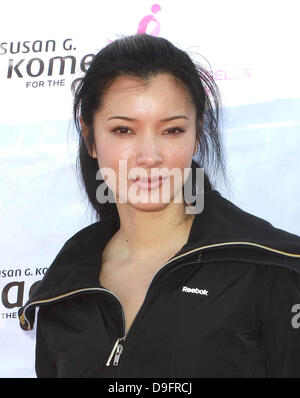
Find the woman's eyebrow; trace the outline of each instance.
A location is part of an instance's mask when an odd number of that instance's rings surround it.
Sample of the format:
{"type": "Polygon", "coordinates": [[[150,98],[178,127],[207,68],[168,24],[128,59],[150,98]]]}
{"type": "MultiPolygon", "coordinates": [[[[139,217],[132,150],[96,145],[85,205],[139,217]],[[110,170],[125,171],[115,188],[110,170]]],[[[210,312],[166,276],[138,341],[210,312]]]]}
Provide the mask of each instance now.
{"type": "MultiPolygon", "coordinates": [[[[190,119],[187,116],[183,115],[174,115],[176,116],[172,116],[164,119],[159,120],[162,122],[170,121],[175,119],[184,118],[188,120],[190,119]]],[[[137,121],[137,119],[131,118],[124,116],[112,116],[114,117],[110,117],[107,121],[113,119],[123,119],[129,121],[137,121]]]]}

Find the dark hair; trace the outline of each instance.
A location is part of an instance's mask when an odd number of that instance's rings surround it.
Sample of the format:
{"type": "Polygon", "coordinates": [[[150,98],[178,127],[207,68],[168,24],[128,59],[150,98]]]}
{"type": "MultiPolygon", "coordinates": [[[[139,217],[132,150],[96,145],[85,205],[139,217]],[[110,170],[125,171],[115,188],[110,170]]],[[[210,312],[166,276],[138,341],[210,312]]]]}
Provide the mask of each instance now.
{"type": "Polygon", "coordinates": [[[219,124],[221,103],[219,91],[210,73],[190,57],[188,53],[178,48],[165,38],[157,37],[146,34],[135,34],[115,40],[99,51],[93,59],[84,77],[80,79],[74,94],[73,115],[76,128],[79,135],[79,143],[77,165],[80,170],[80,175],[90,202],[97,214],[98,219],[109,218],[113,221],[119,221],[117,208],[115,203],[99,203],[96,198],[96,191],[99,185],[99,180],[96,180],[96,174],[99,168],[97,159],[93,158],[89,154],[94,143],[93,122],[94,114],[101,106],[104,94],[116,78],[120,76],[131,76],[147,83],[152,78],[161,73],[168,73],[178,80],[184,83],[187,88],[196,110],[196,139],[198,143],[198,152],[192,161],[193,194],[195,194],[195,169],[200,167],[204,168],[204,189],[213,189],[213,183],[207,175],[206,170],[211,167],[213,174],[220,170],[226,180],[225,165],[221,140],[219,130],[219,124]],[[87,136],[83,137],[80,121],[80,116],[88,132],[87,136]]]}

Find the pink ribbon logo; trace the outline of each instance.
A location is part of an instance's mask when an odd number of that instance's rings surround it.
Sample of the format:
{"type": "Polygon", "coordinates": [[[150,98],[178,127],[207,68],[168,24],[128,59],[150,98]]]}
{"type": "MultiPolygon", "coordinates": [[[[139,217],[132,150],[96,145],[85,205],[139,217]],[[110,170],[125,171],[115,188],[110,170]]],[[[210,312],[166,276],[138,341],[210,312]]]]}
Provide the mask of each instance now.
{"type": "MultiPolygon", "coordinates": [[[[142,19],[139,24],[137,29],[137,33],[146,33],[149,23],[153,22],[157,23],[156,24],[154,28],[151,32],[147,33],[154,36],[158,36],[160,31],[160,22],[151,14],[149,14],[142,18],[142,19]]],[[[153,4],[151,8],[152,13],[155,14],[161,10],[161,6],[158,4],[153,4]]],[[[107,38],[108,42],[110,43],[114,40],[107,38]]]]}

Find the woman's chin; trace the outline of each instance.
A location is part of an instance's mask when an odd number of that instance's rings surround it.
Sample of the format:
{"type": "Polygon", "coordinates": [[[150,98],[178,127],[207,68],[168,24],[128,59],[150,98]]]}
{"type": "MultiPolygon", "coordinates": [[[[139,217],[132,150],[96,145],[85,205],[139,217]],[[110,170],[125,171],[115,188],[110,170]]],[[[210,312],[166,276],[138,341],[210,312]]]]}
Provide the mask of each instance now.
{"type": "Polygon", "coordinates": [[[150,203],[152,202],[146,203],[140,202],[134,203],[128,202],[128,206],[129,205],[137,210],[147,212],[151,212],[164,210],[166,208],[171,204],[169,203],[162,203],[164,202],[156,203],[150,203]]]}
{"type": "Polygon", "coordinates": [[[117,202],[123,205],[124,204],[128,205],[138,210],[147,212],[165,210],[172,202],[179,203],[183,203],[183,199],[181,195],[182,191],[182,186],[178,190],[176,199],[174,201],[174,192],[171,194],[163,196],[161,192],[156,192],[156,196],[154,192],[152,192],[152,196],[150,191],[143,191],[138,195],[131,196],[130,193],[127,197],[125,201],[123,197],[118,196],[117,202]]]}

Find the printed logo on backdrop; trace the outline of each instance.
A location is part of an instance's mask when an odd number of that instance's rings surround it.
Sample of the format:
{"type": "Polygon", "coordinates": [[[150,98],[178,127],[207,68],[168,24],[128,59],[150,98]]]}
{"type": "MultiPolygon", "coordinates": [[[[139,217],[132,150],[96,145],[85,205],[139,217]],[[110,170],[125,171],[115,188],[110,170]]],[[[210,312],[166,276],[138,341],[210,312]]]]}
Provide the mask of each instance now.
{"type": "MultiPolygon", "coordinates": [[[[93,52],[80,56],[76,53],[77,48],[72,38],[69,37],[62,40],[56,40],[52,38],[48,40],[5,41],[0,43],[0,55],[8,58],[7,64],[6,77],[9,80],[18,80],[23,83],[27,89],[66,87],[66,78],[71,78],[75,73],[79,72],[86,73],[91,62],[95,55],[93,52]]],[[[218,68],[214,71],[210,70],[209,72],[216,81],[226,81],[250,79],[252,76],[252,70],[248,67],[237,68],[218,68]]],[[[148,14],[142,18],[138,24],[136,33],[146,33],[154,36],[158,36],[160,32],[160,23],[157,17],[157,13],[161,11],[161,5],[154,3],[151,8],[152,14],[148,14]]],[[[80,78],[71,83],[73,88],[80,78]]],[[[108,43],[113,39],[107,38],[108,43]]]]}
{"type": "Polygon", "coordinates": [[[24,305],[27,300],[31,295],[46,272],[48,267],[39,266],[31,267],[25,267],[23,266],[19,268],[12,268],[14,267],[0,269],[0,291],[1,295],[0,310],[0,328],[4,328],[8,321],[18,318],[17,310],[24,305]]]}
{"type": "MultiPolygon", "coordinates": [[[[66,86],[66,77],[73,75],[78,71],[85,73],[95,55],[94,53],[89,53],[79,58],[76,52],[77,48],[72,38],[66,38],[62,40],[48,39],[50,40],[16,41],[11,42],[7,41],[0,43],[0,56],[5,56],[8,58],[6,74],[6,79],[17,80],[24,83],[26,88],[37,89],[35,88],[62,87],[66,86]]],[[[157,36],[160,31],[160,22],[151,14],[142,18],[138,25],[137,30],[138,33],[146,33],[157,36]],[[150,23],[150,27],[155,22],[155,27],[151,32],[146,32],[150,23]]],[[[151,9],[154,14],[161,10],[160,4],[153,4],[151,9]]],[[[107,38],[108,42],[114,41],[107,38]]]]}
{"type": "Polygon", "coordinates": [[[0,44],[0,56],[8,56],[6,79],[17,80],[24,83],[26,88],[35,88],[58,87],[65,86],[66,81],[65,76],[73,75],[79,68],[82,72],[86,72],[91,61],[95,55],[91,53],[85,55],[79,59],[75,52],[76,48],[71,37],[60,41],[51,39],[45,40],[2,42],[0,44]]]}
{"type": "MultiPolygon", "coordinates": [[[[137,33],[146,33],[150,35],[157,36],[159,35],[160,31],[160,22],[155,18],[153,14],[155,14],[160,11],[161,11],[161,6],[158,4],[153,4],[151,8],[152,14],[147,15],[144,17],[142,19],[139,23],[137,29],[137,33]],[[148,30],[153,27],[154,28],[150,31],[148,30]],[[149,25],[151,27],[148,29],[149,25]]],[[[108,42],[111,42],[114,41],[109,38],[108,37],[108,42]]]]}

